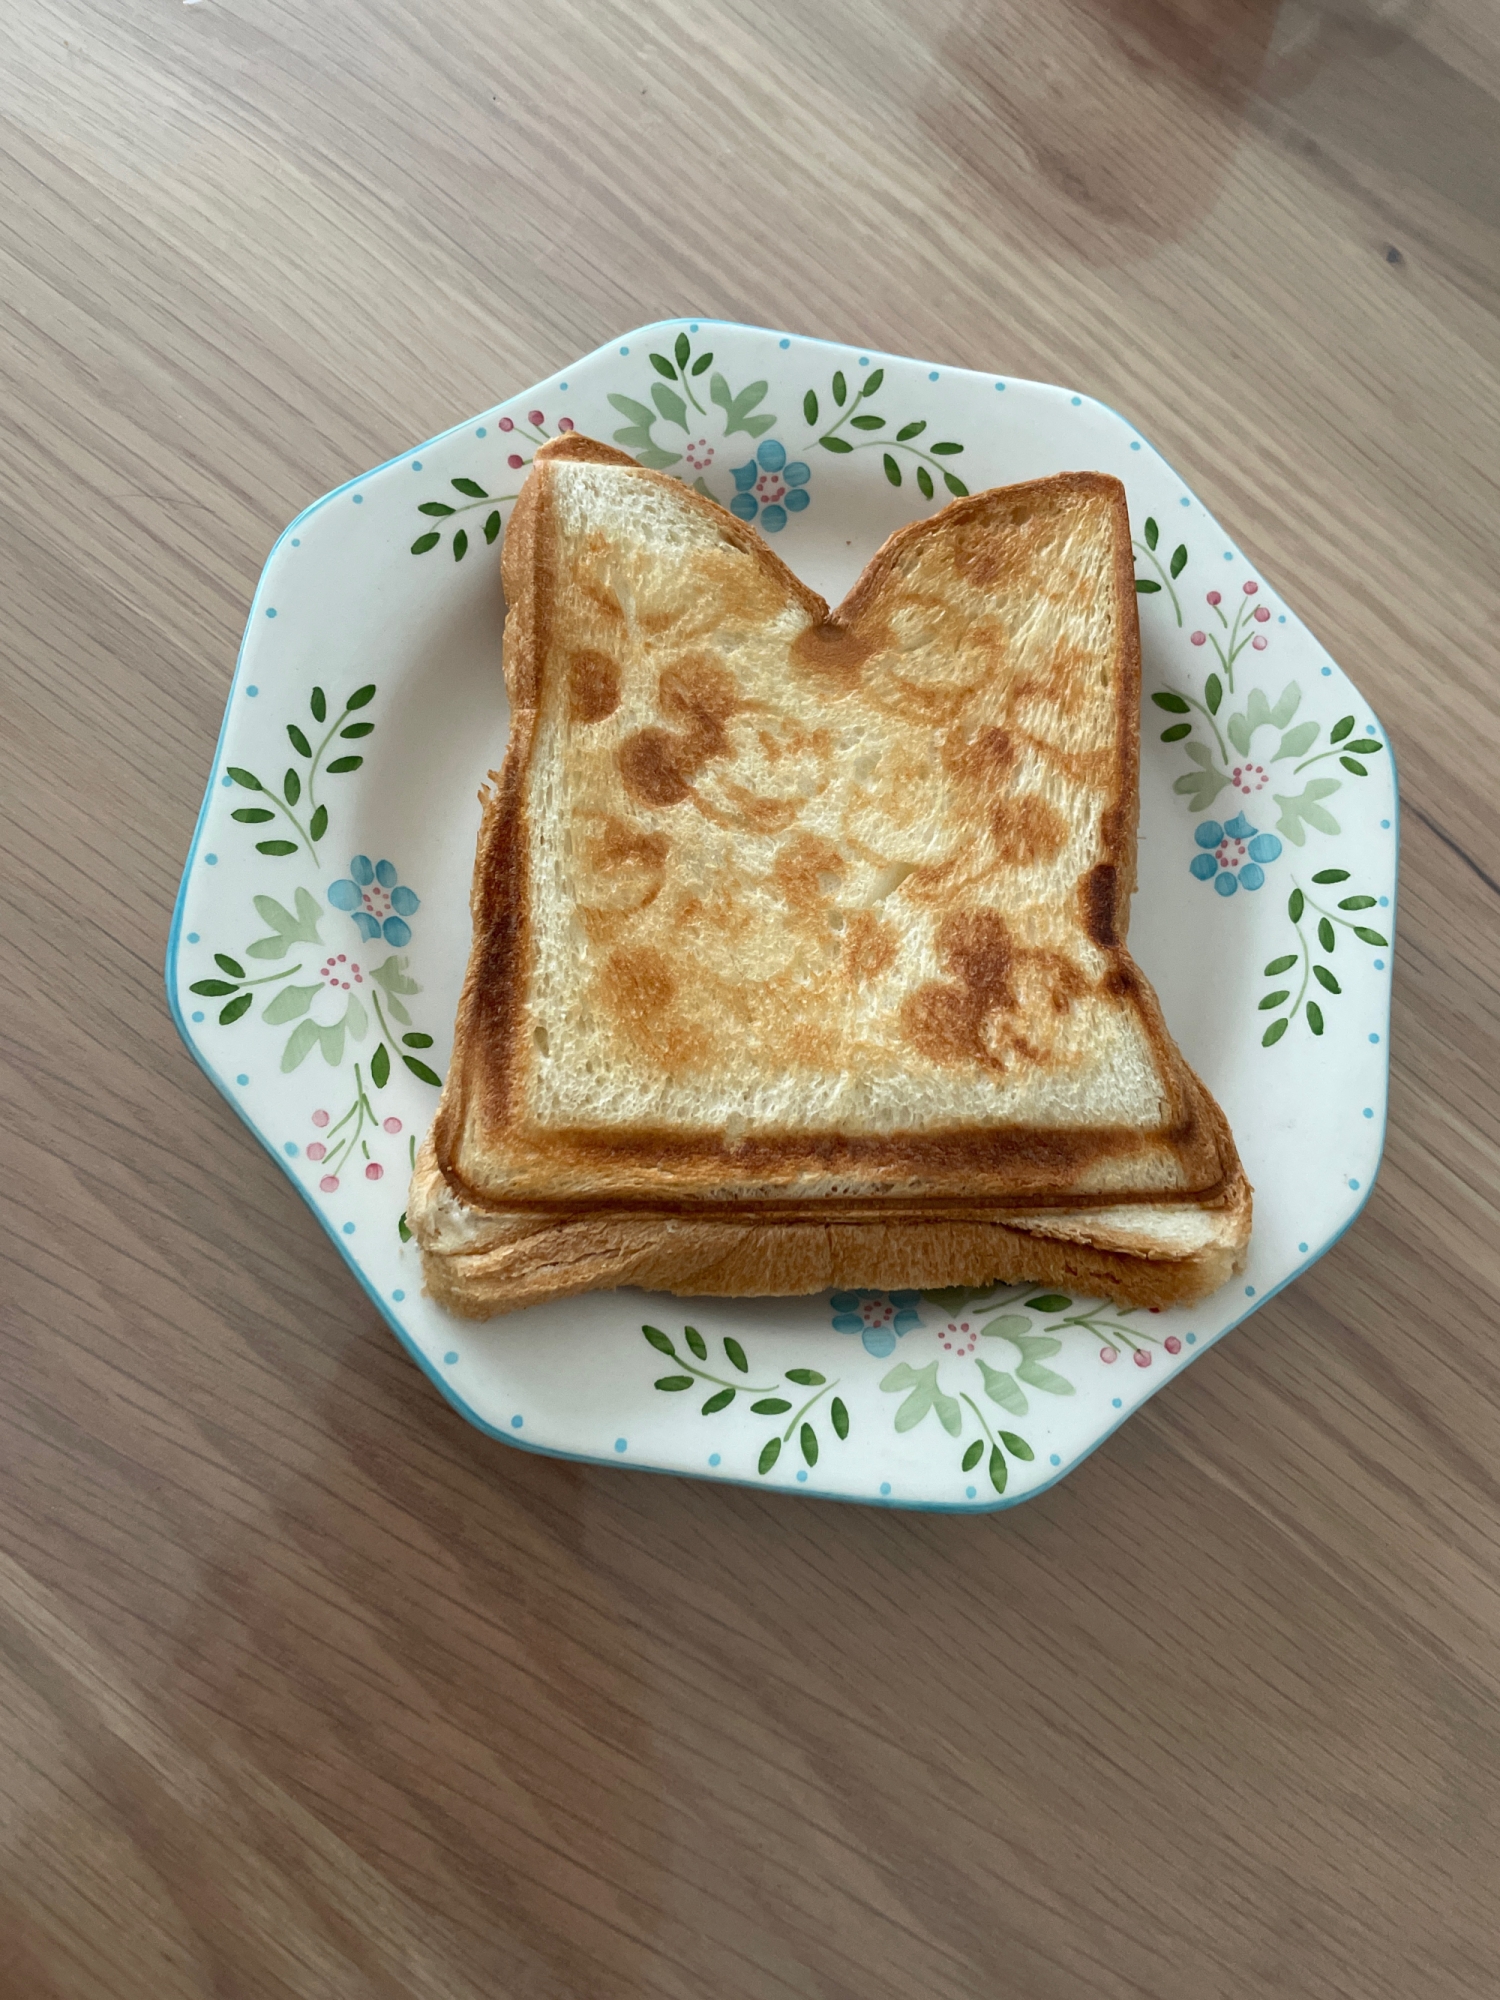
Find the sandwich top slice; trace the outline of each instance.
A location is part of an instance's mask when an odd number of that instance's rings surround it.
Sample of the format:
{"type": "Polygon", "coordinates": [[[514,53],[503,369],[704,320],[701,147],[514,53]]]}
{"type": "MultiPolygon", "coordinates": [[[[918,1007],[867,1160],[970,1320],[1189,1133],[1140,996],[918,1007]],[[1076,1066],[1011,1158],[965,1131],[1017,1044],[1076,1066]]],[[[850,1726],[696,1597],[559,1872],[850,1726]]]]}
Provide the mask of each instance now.
{"type": "Polygon", "coordinates": [[[755,531],[675,481],[575,433],[539,449],[502,551],[512,739],[485,803],[473,888],[474,943],[440,1110],[413,1183],[410,1218],[434,1293],[461,1311],[485,1312],[620,1281],[686,1291],[793,1292],[846,1283],[930,1286],[1034,1276],[1156,1305],[1212,1289],[1244,1257],[1250,1196],[1224,1116],[1181,1057],[1124,942],[1134,878],[1140,662],[1128,517],[1117,480],[1074,473],[965,498],[891,537],[835,613],[785,568],[755,531]]]}

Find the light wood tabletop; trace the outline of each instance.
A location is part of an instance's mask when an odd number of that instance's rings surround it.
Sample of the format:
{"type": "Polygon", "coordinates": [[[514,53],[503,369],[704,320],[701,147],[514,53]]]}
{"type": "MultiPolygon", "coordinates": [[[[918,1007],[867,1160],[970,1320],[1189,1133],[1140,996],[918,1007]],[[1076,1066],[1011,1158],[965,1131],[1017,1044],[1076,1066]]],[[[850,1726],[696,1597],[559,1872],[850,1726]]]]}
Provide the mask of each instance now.
{"type": "Polygon", "coordinates": [[[0,421],[4,684],[5,1198],[0,1476],[0,1988],[22,2000],[175,2000],[207,1995],[886,2000],[1492,1996],[1500,1947],[1500,832],[1500,564],[1500,13],[1486,0],[560,0],[410,7],[395,0],[36,0],[0,25],[0,421]],[[309,1212],[178,1043],[162,992],[166,932],[252,588],[278,529],[316,495],[643,321],[692,311],[1076,386],[1124,412],[1158,445],[1368,694],[1400,758],[1404,815],[1388,1153],[1369,1208],[1336,1248],[1044,1498],[987,1519],[893,1514],[554,1462],[507,1450],[466,1426],[404,1357],[309,1212]]]}

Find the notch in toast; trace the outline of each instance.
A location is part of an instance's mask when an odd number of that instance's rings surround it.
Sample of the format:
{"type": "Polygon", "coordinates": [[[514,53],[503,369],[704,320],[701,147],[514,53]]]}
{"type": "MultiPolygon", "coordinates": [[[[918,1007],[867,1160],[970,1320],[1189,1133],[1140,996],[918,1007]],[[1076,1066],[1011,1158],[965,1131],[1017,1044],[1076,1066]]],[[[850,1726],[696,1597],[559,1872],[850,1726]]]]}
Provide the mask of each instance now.
{"type": "MultiPolygon", "coordinates": [[[[669,478],[574,433],[539,450],[503,545],[512,741],[484,813],[473,891],[474,943],[443,1097],[410,1220],[430,1260],[454,1254],[453,1205],[516,1240],[610,1216],[617,1254],[665,1284],[672,1258],[637,1254],[660,1227],[775,1230],[803,1276],[810,1230],[894,1231],[926,1273],[935,1223],[959,1231],[1007,1226],[1005,1247],[1082,1241],[1078,1213],[1148,1211],[1194,1206],[1216,1217],[1212,1241],[1248,1233],[1248,1194],[1223,1116],[1178,1053],[1126,945],[1137,807],[1139,649],[1128,519],[1119,482],[1084,472],[975,495],[893,535],[836,613],[789,572],[753,530],[669,478]]],[[[866,1271],[859,1282],[963,1283],[976,1274],[903,1278],[866,1271]]]]}

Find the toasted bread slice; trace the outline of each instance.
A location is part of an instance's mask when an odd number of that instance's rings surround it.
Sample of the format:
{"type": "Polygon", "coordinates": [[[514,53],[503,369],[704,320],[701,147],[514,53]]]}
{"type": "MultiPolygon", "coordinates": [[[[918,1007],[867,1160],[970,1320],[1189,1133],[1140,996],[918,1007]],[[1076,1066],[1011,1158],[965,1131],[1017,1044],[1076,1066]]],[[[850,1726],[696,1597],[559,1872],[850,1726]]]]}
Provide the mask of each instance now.
{"type": "Polygon", "coordinates": [[[1140,664],[1128,522],[1118,481],[1080,473],[971,497],[891,537],[834,616],[743,523],[621,454],[574,435],[540,449],[504,543],[512,739],[481,830],[473,896],[475,939],[444,1096],[410,1211],[435,1291],[487,1311],[598,1283],[713,1279],[719,1290],[795,1291],[832,1283],[978,1282],[1024,1255],[1043,1279],[1062,1256],[1131,1297],[1109,1259],[1153,1265],[1157,1282],[1198,1283],[1227,1240],[1248,1234],[1248,1194],[1224,1119],[1176,1050],[1124,941],[1134,869],[1140,664]],[[1214,1217],[1197,1247],[1152,1257],[1152,1216],[1175,1205],[1214,1217]],[[1141,1208],[1129,1249],[1078,1213],[1141,1208]],[[455,1216],[478,1232],[459,1249],[455,1216]]]}

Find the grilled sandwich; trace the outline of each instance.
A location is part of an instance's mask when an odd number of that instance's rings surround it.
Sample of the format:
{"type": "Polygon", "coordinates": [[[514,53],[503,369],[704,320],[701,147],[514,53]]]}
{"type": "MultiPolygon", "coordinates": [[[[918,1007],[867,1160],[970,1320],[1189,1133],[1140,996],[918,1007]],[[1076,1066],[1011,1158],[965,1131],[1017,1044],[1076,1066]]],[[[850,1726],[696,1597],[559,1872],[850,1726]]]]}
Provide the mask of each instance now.
{"type": "Polygon", "coordinates": [[[794,576],[751,527],[675,481],[574,432],[539,449],[502,548],[511,741],[486,796],[473,888],[473,944],[440,1111],[417,1164],[408,1214],[434,1297],[476,1317],[618,1283],[686,1293],[789,1294],[847,1285],[933,1288],[1025,1278],[1148,1306],[1201,1297],[1243,1266],[1251,1197],[1223,1114],[1180,1055],[1126,943],[1138,811],[1139,643],[1126,497],[1111,477],[1074,473],[970,496],[891,536],[836,612],[794,576]]]}

